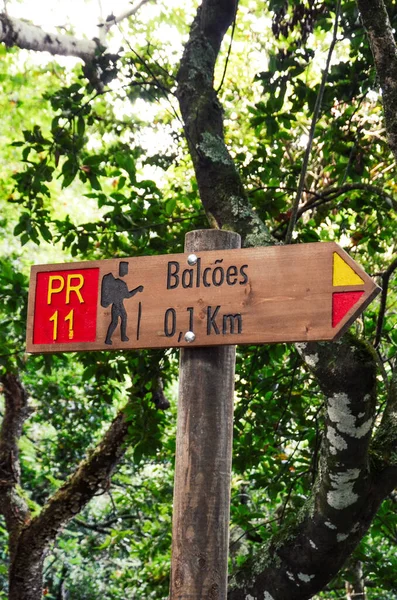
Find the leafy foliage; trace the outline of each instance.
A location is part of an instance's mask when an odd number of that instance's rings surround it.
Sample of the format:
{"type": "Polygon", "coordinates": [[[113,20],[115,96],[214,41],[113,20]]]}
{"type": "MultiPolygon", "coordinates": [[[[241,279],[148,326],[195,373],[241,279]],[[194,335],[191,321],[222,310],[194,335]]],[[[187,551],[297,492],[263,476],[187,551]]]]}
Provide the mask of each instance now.
{"type": "MultiPolygon", "coordinates": [[[[26,426],[21,444],[23,487],[34,510],[41,506],[97,441],[126,399],[137,398],[129,412],[129,450],[111,483],[63,533],[48,557],[45,572],[46,598],[57,600],[65,589],[74,600],[91,600],[105,595],[110,598],[166,598],[168,588],[175,425],[175,382],[179,371],[175,352],[103,353],[30,357],[23,354],[27,303],[28,265],[36,261],[53,262],[53,257],[88,259],[181,251],[186,231],[209,226],[199,200],[174,101],[177,53],[156,35],[162,19],[177,37],[188,29],[184,10],[162,7],[161,14],[145,24],[138,19],[129,26],[124,48],[103,67],[107,87],[98,92],[87,70],[59,68],[55,62],[32,72],[20,63],[19,52],[2,53],[1,89],[3,97],[19,96],[2,108],[7,125],[16,119],[14,133],[2,134],[1,231],[7,244],[1,244],[0,271],[0,370],[18,370],[37,410],[26,426]],[[157,411],[152,397],[159,376],[163,378],[173,405],[168,412],[157,411]],[[44,78],[33,103],[27,93],[36,85],[38,73],[44,78]],[[149,42],[139,43],[143,30],[150,36],[149,42]]],[[[320,86],[320,73],[333,22],[333,2],[288,2],[273,0],[265,17],[243,1],[220,96],[225,108],[228,145],[238,165],[255,211],[282,242],[285,236],[301,168],[310,121],[320,86]]],[[[387,270],[396,251],[396,188],[392,160],[385,140],[379,92],[366,38],[358,24],[355,2],[344,2],[339,39],[320,113],[296,231],[297,242],[337,240],[375,277],[387,270]]],[[[282,524],[293,518],[309,496],[318,467],[323,401],[314,380],[291,345],[238,348],[231,523],[231,569],[238,567],[282,524]]],[[[369,583],[367,598],[397,598],[395,553],[397,517],[395,497],[385,502],[371,530],[351,560],[360,560],[369,583]]],[[[390,289],[379,351],[385,381],[380,381],[379,417],[383,409],[387,379],[396,360],[397,327],[395,290],[390,289]]],[[[372,305],[356,327],[370,343],[379,329],[378,305],[372,305]]],[[[6,589],[6,532],[0,520],[0,588],[6,589]]],[[[340,584],[350,576],[349,566],[321,597],[340,597],[340,584]]]]}

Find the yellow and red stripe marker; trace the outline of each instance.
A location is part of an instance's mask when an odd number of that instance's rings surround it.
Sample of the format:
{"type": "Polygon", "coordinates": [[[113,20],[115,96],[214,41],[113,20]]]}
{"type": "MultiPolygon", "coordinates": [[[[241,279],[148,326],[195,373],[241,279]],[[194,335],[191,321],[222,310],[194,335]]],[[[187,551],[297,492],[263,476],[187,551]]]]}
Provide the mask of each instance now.
{"type": "MultiPolygon", "coordinates": [[[[332,300],[332,326],[335,328],[348,312],[360,299],[364,295],[364,290],[355,290],[349,291],[334,292],[332,300]]],[[[346,263],[338,253],[334,252],[333,257],[333,286],[337,287],[342,286],[364,286],[364,280],[353,270],[351,266],[346,263]]]]}

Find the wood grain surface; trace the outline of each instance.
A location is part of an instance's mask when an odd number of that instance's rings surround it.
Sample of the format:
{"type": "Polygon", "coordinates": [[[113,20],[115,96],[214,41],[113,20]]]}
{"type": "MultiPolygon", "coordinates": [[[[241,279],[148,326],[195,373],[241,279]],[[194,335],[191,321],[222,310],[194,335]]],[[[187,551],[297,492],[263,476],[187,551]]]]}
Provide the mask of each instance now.
{"type": "MultiPolygon", "coordinates": [[[[205,598],[227,600],[227,584],[233,421],[234,382],[235,376],[235,346],[183,348],[180,355],[180,377],[179,386],[173,515],[172,558],[170,600],[201,600],[205,598]]],[[[203,232],[191,232],[186,237],[185,246],[188,251],[201,251],[207,248],[238,247],[240,243],[240,235],[215,229],[203,232]]]]}
{"type": "Polygon", "coordinates": [[[184,337],[191,330],[196,337],[190,345],[197,346],[233,344],[252,344],[337,339],[379,292],[379,288],[357,263],[335,243],[312,243],[297,245],[247,249],[196,250],[197,264],[188,264],[189,253],[127,258],[32,267],[29,294],[27,334],[27,352],[44,352],[176,347],[189,345],[184,337]],[[363,291],[362,296],[337,324],[333,326],[333,293],[363,291]],[[334,285],[334,253],[354,273],[347,285],[334,285]],[[101,303],[102,290],[107,281],[112,292],[124,296],[104,307],[101,303]],[[105,343],[112,320],[116,324],[109,343],[105,343]],[[135,291],[130,298],[125,293],[135,291]],[[121,314],[125,309],[125,319],[121,314]]]}

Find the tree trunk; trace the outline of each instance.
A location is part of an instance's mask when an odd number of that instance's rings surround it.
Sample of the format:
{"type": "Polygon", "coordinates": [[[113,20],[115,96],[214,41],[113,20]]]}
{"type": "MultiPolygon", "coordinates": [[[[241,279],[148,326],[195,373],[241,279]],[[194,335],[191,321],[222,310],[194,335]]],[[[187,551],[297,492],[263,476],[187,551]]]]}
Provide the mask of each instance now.
{"type": "Polygon", "coordinates": [[[43,596],[43,567],[45,556],[44,552],[40,557],[30,557],[25,548],[21,553],[17,553],[16,557],[10,567],[9,582],[9,600],[41,600],[43,596]]]}
{"type": "Polygon", "coordinates": [[[127,449],[128,431],[129,426],[124,409],[115,418],[101,441],[80,464],[78,468],[50,499],[37,516],[32,519],[23,497],[18,492],[20,466],[18,459],[18,440],[21,434],[23,421],[30,413],[24,389],[16,377],[12,375],[7,375],[2,378],[6,400],[6,412],[0,434],[0,512],[5,515],[9,535],[10,553],[9,588],[9,600],[41,600],[43,593],[43,565],[48,549],[64,526],[85,506],[98,491],[108,488],[111,475],[127,449]]]}

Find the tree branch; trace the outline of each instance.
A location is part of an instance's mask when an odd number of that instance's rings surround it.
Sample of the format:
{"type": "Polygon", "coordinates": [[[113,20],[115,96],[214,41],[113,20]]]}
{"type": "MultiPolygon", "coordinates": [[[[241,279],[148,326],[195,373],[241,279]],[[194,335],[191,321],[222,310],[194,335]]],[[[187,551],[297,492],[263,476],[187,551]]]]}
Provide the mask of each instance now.
{"type": "MultiPolygon", "coordinates": [[[[320,191],[303,189],[303,192],[308,195],[313,196],[313,200],[311,199],[298,209],[297,220],[306,212],[316,208],[334,200],[342,195],[355,190],[362,190],[375,195],[382,199],[388,207],[397,210],[397,201],[389,194],[384,191],[381,187],[370,184],[354,182],[355,183],[346,183],[338,187],[334,186],[326,188],[320,191]]],[[[250,195],[262,190],[268,190],[272,189],[286,193],[291,192],[297,192],[296,188],[285,187],[281,186],[261,186],[249,191],[250,195]]],[[[284,226],[287,219],[283,221],[272,230],[272,236],[284,226]]]]}
{"type": "Polygon", "coordinates": [[[14,555],[19,534],[21,529],[29,521],[30,512],[26,502],[19,490],[20,478],[19,450],[18,445],[24,422],[32,412],[28,405],[27,394],[16,376],[10,373],[0,378],[5,399],[5,412],[0,433],[0,512],[4,515],[9,538],[11,560],[14,555]]]}
{"type": "Polygon", "coordinates": [[[118,514],[117,516],[100,523],[89,523],[81,519],[75,518],[73,522],[85,528],[99,533],[108,534],[111,526],[122,521],[137,521],[139,518],[138,514],[127,512],[126,513],[118,514]]]}
{"type": "Polygon", "coordinates": [[[102,22],[98,24],[99,32],[99,39],[102,45],[105,46],[106,35],[113,26],[118,24],[124,20],[132,16],[137,13],[142,6],[151,1],[152,0],[141,0],[137,5],[123,12],[116,16],[113,13],[108,16],[104,22],[102,19],[102,22]]]}
{"type": "MultiPolygon", "coordinates": [[[[319,470],[311,499],[303,512],[288,529],[284,527],[255,557],[251,566],[232,580],[228,600],[244,600],[248,597],[303,600],[310,597],[331,580],[366,531],[384,496],[387,486],[381,485],[375,494],[369,468],[368,451],[374,417],[375,401],[376,361],[374,351],[347,336],[337,344],[322,344],[314,343],[301,345],[301,351],[307,364],[311,366],[327,398],[328,410],[325,425],[319,470]],[[334,558],[332,562],[327,559],[331,554],[334,558]]],[[[203,0],[192,26],[178,75],[178,95],[188,143],[199,187],[200,196],[212,226],[237,230],[242,234],[245,246],[267,245],[275,243],[267,229],[249,205],[240,177],[225,144],[222,109],[213,86],[214,68],[223,36],[234,17],[233,2],[203,0]]]]}
{"type": "Polygon", "coordinates": [[[99,27],[103,28],[106,33],[111,29],[111,27],[132,16],[136,14],[140,9],[144,5],[152,0],[140,0],[140,2],[135,6],[123,12],[116,16],[112,14],[108,16],[105,22],[100,24],[99,27]]]}
{"type": "Polygon", "coordinates": [[[382,473],[382,478],[386,479],[385,484],[391,485],[389,493],[393,492],[397,477],[397,365],[391,377],[388,393],[388,399],[381,423],[377,432],[372,446],[373,452],[373,458],[378,470],[382,473]]]}
{"type": "Polygon", "coordinates": [[[95,57],[98,47],[97,43],[93,40],[78,39],[71,36],[49,33],[47,33],[39,27],[9,16],[3,12],[0,15],[0,42],[4,42],[7,47],[17,46],[22,49],[37,51],[46,51],[53,55],[75,56],[86,62],[90,61],[95,57]]]}
{"type": "Polygon", "coordinates": [[[397,160],[397,48],[392,28],[385,4],[383,0],[357,0],[357,4],[360,12],[363,24],[367,32],[382,93],[385,116],[386,128],[389,146],[397,160]]]}
{"type": "Polygon", "coordinates": [[[397,268],[397,257],[382,275],[382,287],[381,300],[378,318],[374,346],[376,349],[379,346],[381,339],[386,308],[386,306],[388,291],[389,281],[392,275],[397,268]]]}
{"type": "Polygon", "coordinates": [[[292,237],[298,216],[298,211],[303,191],[313,142],[315,133],[315,129],[319,116],[326,84],[330,67],[332,55],[337,41],[337,37],[340,11],[341,5],[341,0],[338,0],[333,31],[333,37],[329,49],[325,68],[323,72],[320,86],[315,105],[309,133],[309,139],[307,145],[301,170],[297,193],[292,208],[285,241],[286,245],[292,243],[292,237]]]}
{"type": "Polygon", "coordinates": [[[238,231],[242,236],[244,245],[267,245],[275,243],[268,230],[249,204],[241,179],[225,144],[223,125],[223,111],[214,87],[214,70],[223,37],[235,18],[236,10],[236,0],[204,0],[198,11],[190,31],[190,36],[185,49],[177,79],[178,83],[177,94],[183,118],[185,131],[197,179],[200,196],[208,218],[213,227],[238,231]]]}
{"type": "Polygon", "coordinates": [[[329,202],[350,191],[359,190],[363,190],[378,196],[386,203],[388,207],[397,210],[397,201],[383,190],[381,187],[363,183],[348,183],[338,187],[331,187],[319,192],[315,192],[316,201],[307,203],[298,210],[298,218],[305,212],[323,204],[329,202]]]}
{"type": "Polygon", "coordinates": [[[248,597],[303,600],[311,597],[328,583],[342,566],[368,528],[384,496],[385,488],[378,490],[370,470],[368,450],[375,413],[376,395],[376,364],[374,352],[369,346],[356,340],[351,336],[346,336],[336,344],[338,357],[335,361],[335,344],[325,343],[298,344],[299,351],[315,375],[326,398],[325,431],[322,444],[319,471],[312,496],[299,516],[294,515],[293,523],[283,528],[260,553],[256,554],[251,564],[235,576],[228,596],[229,600],[244,600],[248,597]]]}
{"type": "Polygon", "coordinates": [[[105,490],[109,487],[111,475],[127,449],[127,444],[129,423],[126,414],[128,403],[114,420],[100,443],[80,465],[76,471],[54,495],[43,508],[39,515],[33,519],[21,532],[18,545],[18,551],[11,567],[10,574],[10,600],[14,598],[30,598],[32,594],[36,593],[38,598],[40,587],[42,583],[42,566],[48,546],[56,537],[60,531],[101,489],[105,490]],[[31,573],[31,577],[26,576],[27,570],[31,573]],[[24,577],[19,577],[18,573],[24,573],[24,577]]]}

